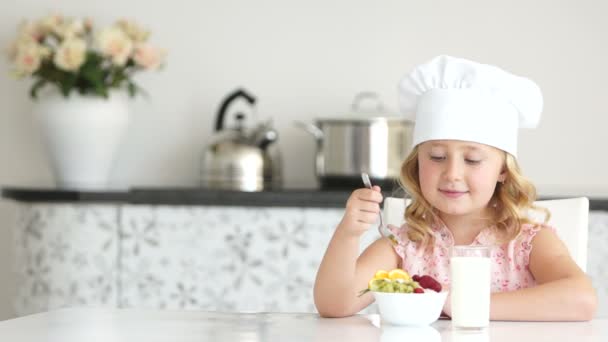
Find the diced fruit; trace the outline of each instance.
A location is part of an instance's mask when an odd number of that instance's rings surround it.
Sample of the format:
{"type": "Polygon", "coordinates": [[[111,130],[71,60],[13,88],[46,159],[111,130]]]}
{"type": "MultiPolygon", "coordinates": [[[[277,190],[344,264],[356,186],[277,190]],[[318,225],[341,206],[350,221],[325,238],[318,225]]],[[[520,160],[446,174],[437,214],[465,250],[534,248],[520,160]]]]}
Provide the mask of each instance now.
{"type": "Polygon", "coordinates": [[[418,282],[422,288],[427,289],[431,289],[437,292],[441,292],[442,288],[441,284],[432,277],[427,275],[424,275],[419,278],[418,282]]]}
{"type": "Polygon", "coordinates": [[[384,287],[385,287],[388,282],[386,279],[372,279],[368,284],[368,289],[372,291],[379,291],[384,287]]]}
{"type": "Polygon", "coordinates": [[[389,272],[388,272],[384,270],[379,270],[375,273],[374,278],[376,279],[389,278],[389,272]]]}
{"type": "Polygon", "coordinates": [[[403,293],[403,292],[407,293],[408,286],[406,283],[400,282],[394,282],[393,289],[394,287],[395,292],[403,293]]]}
{"type": "Polygon", "coordinates": [[[401,269],[394,269],[388,273],[388,277],[392,280],[401,279],[408,281],[412,280],[411,279],[411,278],[407,272],[401,269]]]}
{"type": "Polygon", "coordinates": [[[411,276],[405,271],[401,269],[395,269],[389,272],[383,270],[379,270],[375,273],[373,278],[368,283],[368,288],[360,292],[359,296],[369,291],[393,293],[426,293],[425,289],[441,292],[442,287],[440,283],[430,276],[426,275],[417,275],[411,276]]]}

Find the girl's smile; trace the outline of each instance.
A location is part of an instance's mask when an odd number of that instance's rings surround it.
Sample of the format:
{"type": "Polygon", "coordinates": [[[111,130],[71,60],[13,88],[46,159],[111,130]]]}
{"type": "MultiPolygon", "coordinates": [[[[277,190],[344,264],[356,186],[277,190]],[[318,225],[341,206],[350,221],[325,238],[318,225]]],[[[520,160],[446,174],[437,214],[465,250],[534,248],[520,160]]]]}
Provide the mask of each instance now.
{"type": "Polygon", "coordinates": [[[465,195],[469,192],[467,191],[448,190],[439,189],[440,193],[446,197],[455,199],[465,195]]]}

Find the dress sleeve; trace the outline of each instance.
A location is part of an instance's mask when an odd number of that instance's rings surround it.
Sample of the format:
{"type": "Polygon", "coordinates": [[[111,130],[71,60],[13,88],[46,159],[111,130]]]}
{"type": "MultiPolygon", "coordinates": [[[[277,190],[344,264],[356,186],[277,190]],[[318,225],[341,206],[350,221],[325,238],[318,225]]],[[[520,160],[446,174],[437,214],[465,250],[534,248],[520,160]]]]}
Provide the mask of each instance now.
{"type": "Polygon", "coordinates": [[[403,224],[403,225],[399,227],[394,225],[389,224],[387,227],[391,234],[394,236],[397,243],[393,245],[395,251],[403,260],[405,257],[405,248],[408,241],[409,243],[409,239],[407,235],[407,228],[408,230],[407,224],[403,224]]]}
{"type": "Polygon", "coordinates": [[[524,265],[527,267],[529,266],[529,258],[532,248],[532,241],[538,232],[542,229],[547,229],[557,235],[556,230],[553,226],[548,225],[544,224],[540,224],[530,225],[532,224],[523,226],[520,236],[521,236],[519,243],[520,247],[519,253],[523,256],[524,265]]]}

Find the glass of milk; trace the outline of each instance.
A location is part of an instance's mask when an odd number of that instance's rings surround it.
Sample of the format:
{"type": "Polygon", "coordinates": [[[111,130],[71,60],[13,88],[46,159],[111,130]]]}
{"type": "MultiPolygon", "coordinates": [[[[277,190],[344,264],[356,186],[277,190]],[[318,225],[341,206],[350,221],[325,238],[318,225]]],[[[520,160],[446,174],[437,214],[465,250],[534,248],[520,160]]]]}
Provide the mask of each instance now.
{"type": "Polygon", "coordinates": [[[489,326],[489,321],[491,281],[491,271],[490,250],[490,246],[453,246],[451,250],[450,266],[451,272],[451,288],[450,292],[451,298],[452,326],[457,329],[474,330],[479,330],[489,326]]]}

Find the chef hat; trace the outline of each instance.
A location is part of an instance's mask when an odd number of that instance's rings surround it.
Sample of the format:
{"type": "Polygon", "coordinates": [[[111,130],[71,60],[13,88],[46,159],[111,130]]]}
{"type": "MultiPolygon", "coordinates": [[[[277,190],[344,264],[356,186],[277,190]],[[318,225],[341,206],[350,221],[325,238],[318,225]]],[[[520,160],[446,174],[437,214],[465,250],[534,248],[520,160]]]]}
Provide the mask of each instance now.
{"type": "Polygon", "coordinates": [[[429,140],[447,139],[477,142],[496,147],[516,156],[518,128],[535,128],[540,120],[543,103],[542,95],[538,86],[529,79],[511,74],[497,67],[448,56],[439,56],[426,63],[418,66],[409,74],[402,79],[399,85],[399,95],[400,107],[409,119],[415,122],[413,146],[429,140]]]}

